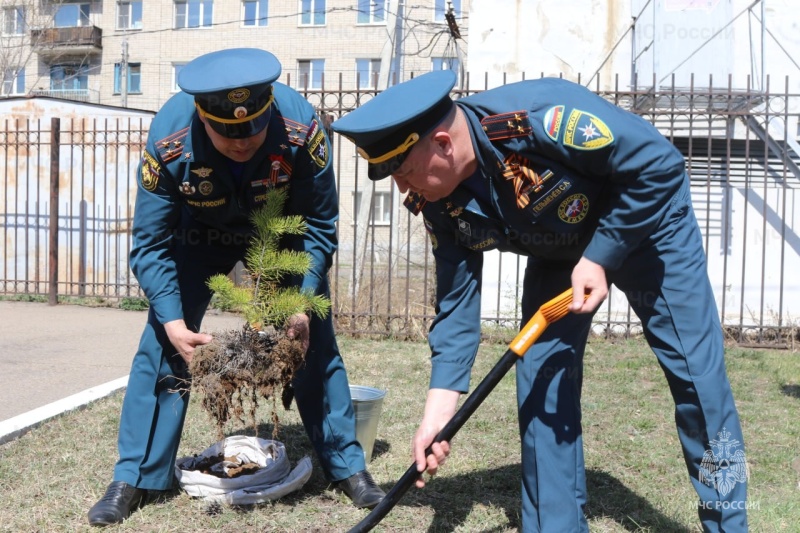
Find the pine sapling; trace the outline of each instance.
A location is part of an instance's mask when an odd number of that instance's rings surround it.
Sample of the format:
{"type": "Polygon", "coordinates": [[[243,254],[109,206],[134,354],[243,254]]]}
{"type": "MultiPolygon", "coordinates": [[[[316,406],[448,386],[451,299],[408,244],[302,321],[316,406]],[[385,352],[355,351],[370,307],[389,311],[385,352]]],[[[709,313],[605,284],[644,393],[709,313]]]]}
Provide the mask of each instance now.
{"type": "Polygon", "coordinates": [[[307,274],[313,266],[311,255],[306,252],[281,248],[283,237],[303,235],[308,229],[303,217],[283,215],[287,194],[283,189],[272,189],[267,192],[264,205],[252,213],[251,220],[255,231],[245,255],[246,274],[244,282],[238,285],[226,275],[212,276],[207,283],[221,307],[241,313],[245,321],[244,328],[216,333],[212,342],[198,349],[189,367],[192,378],[192,388],[202,393],[202,405],[216,423],[221,438],[227,423],[232,419],[242,422],[250,421],[257,435],[256,409],[265,399],[272,399],[273,436],[277,433],[276,394],[281,393],[284,406],[288,409],[292,399],[291,382],[295,373],[303,365],[305,354],[300,340],[288,338],[285,332],[290,317],[299,313],[325,318],[330,311],[330,300],[324,295],[320,295],[285,284],[286,277],[307,274]]]}

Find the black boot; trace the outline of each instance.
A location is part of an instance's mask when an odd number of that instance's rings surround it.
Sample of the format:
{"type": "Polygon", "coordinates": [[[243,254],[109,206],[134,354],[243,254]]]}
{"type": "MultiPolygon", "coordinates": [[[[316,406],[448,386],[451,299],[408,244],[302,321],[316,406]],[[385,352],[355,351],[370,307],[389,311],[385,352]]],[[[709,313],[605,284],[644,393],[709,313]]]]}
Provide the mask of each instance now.
{"type": "Polygon", "coordinates": [[[95,526],[104,526],[123,522],[132,512],[140,507],[144,502],[146,491],[132,486],[124,482],[116,481],[109,485],[103,497],[89,510],[88,515],[89,524],[95,526]]]}
{"type": "Polygon", "coordinates": [[[346,479],[335,483],[335,489],[345,493],[353,502],[356,507],[371,509],[378,505],[385,495],[384,491],[379,488],[367,470],[364,470],[346,479]]]}

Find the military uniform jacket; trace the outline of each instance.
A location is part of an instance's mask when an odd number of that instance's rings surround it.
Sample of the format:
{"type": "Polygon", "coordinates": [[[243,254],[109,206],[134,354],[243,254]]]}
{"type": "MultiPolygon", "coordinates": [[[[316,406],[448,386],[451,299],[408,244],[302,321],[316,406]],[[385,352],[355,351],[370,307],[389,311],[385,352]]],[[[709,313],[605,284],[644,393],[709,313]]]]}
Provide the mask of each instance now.
{"type": "Polygon", "coordinates": [[[183,318],[174,252],[177,245],[198,243],[236,250],[245,248],[253,231],[248,215],[264,203],[266,191],[272,187],[288,187],[288,196],[285,213],[303,216],[309,230],[286,246],[308,252],[312,258],[312,270],[297,282],[301,288],[317,292],[331,263],[331,258],[337,246],[335,225],[338,215],[335,179],[329,155],[329,141],[311,106],[300,94],[280,83],[273,83],[274,102],[265,142],[253,158],[238,167],[214,148],[195,110],[193,97],[182,92],[173,96],[154,117],[138,172],[138,189],[133,230],[133,246],[130,256],[132,269],[161,323],[183,318]]]}
{"type": "Polygon", "coordinates": [[[470,371],[480,338],[480,294],[483,251],[495,249],[539,258],[571,269],[582,255],[612,271],[653,231],[686,177],[683,157],[652,125],[614,105],[581,86],[564,80],[549,78],[511,84],[455,101],[468,119],[479,170],[447,197],[432,203],[412,194],[405,201],[412,212],[421,212],[432,241],[437,271],[437,313],[429,337],[433,364],[430,387],[467,391],[470,371]]]}

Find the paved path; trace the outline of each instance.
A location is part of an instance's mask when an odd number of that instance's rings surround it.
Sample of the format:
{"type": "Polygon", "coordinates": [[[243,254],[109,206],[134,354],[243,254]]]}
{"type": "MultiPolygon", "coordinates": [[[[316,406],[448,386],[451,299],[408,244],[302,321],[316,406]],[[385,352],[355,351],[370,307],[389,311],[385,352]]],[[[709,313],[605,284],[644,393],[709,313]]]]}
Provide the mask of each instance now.
{"type": "MultiPolygon", "coordinates": [[[[56,306],[40,303],[0,301],[0,444],[15,437],[44,420],[61,412],[78,407],[121,388],[126,385],[131,362],[146,320],[146,312],[60,304],[56,306]]],[[[203,331],[210,332],[241,327],[242,319],[235,315],[210,311],[204,322],[203,331]]]]}

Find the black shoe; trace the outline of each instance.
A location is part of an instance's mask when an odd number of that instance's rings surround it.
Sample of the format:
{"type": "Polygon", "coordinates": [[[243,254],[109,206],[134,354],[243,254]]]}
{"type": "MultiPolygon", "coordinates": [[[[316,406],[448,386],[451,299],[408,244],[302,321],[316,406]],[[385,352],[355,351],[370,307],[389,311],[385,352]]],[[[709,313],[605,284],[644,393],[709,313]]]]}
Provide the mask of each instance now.
{"type": "Polygon", "coordinates": [[[124,482],[116,481],[109,485],[104,496],[89,510],[88,515],[89,524],[95,526],[104,526],[123,522],[132,512],[140,507],[144,502],[146,491],[132,486],[124,482]]]}
{"type": "Polygon", "coordinates": [[[346,479],[335,483],[335,489],[344,493],[352,500],[356,507],[371,509],[378,505],[385,496],[384,491],[379,488],[367,470],[364,470],[346,479]]]}

